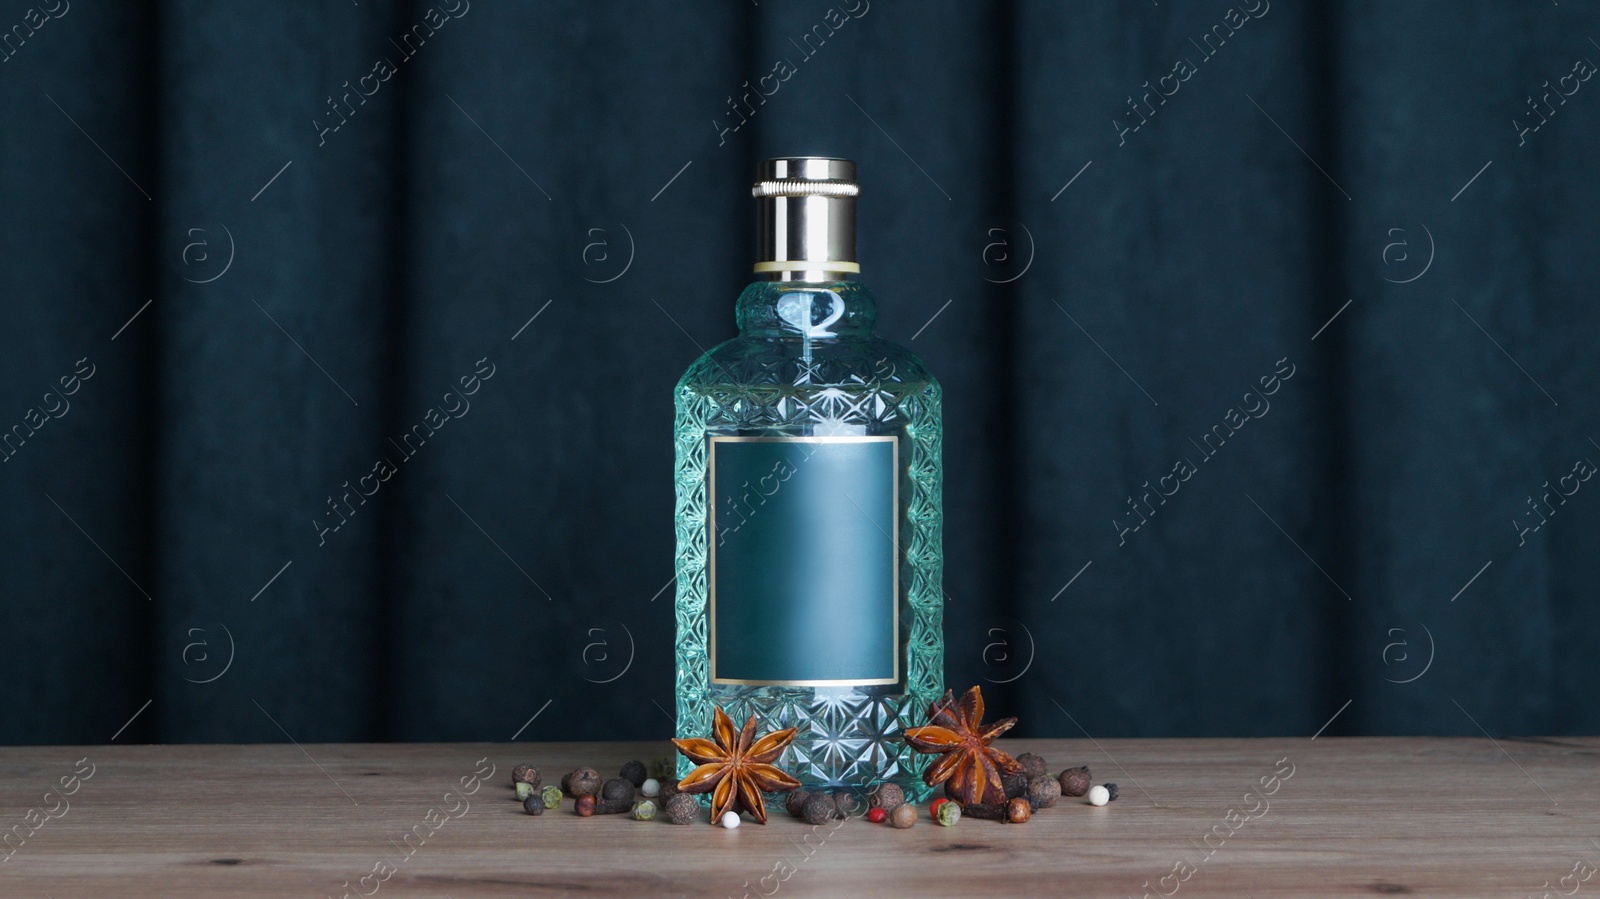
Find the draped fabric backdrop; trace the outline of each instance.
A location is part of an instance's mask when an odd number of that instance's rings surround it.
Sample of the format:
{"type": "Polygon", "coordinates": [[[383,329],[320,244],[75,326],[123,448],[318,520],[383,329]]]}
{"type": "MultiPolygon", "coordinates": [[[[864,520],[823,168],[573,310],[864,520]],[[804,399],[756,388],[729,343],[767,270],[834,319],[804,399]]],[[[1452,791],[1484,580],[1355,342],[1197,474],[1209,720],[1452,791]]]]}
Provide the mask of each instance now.
{"type": "Polygon", "coordinates": [[[673,704],[672,385],[695,355],[733,334],[732,303],[748,277],[754,161],[776,154],[846,155],[861,164],[860,260],[881,299],[880,332],[921,354],[946,388],[946,670],[950,686],[977,684],[1031,736],[1260,735],[1328,733],[1593,733],[1600,730],[1596,526],[1595,330],[1599,20],[1586,4],[1193,2],[1093,4],[780,0],[722,3],[282,2],[7,0],[1,4],[0,258],[3,592],[3,742],[608,739],[667,736],[673,704]]]}

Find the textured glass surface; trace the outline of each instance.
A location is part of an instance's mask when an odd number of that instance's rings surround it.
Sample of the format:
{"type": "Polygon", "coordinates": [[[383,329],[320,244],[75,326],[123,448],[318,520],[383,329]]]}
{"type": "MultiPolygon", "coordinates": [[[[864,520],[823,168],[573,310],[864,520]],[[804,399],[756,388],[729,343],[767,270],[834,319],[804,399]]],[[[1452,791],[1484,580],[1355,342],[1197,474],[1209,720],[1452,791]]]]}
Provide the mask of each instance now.
{"type": "MultiPolygon", "coordinates": [[[[677,732],[680,737],[709,735],[714,704],[722,706],[738,723],[754,712],[766,731],[794,725],[801,733],[778,763],[809,787],[864,785],[892,779],[920,796],[928,792],[919,779],[928,757],[914,755],[900,738],[904,728],[925,723],[927,708],[943,691],[940,417],[940,387],[911,352],[873,336],[875,308],[870,292],[856,281],[811,284],[760,281],[747,286],[738,301],[739,336],[712,349],[689,368],[676,389],[677,732]],[[715,435],[771,436],[894,435],[899,444],[899,604],[905,668],[904,686],[788,687],[711,684],[707,654],[708,524],[708,437],[715,435]]],[[[775,644],[788,638],[776,632],[765,637],[775,644]]],[[[679,758],[680,777],[693,766],[679,758]]]]}

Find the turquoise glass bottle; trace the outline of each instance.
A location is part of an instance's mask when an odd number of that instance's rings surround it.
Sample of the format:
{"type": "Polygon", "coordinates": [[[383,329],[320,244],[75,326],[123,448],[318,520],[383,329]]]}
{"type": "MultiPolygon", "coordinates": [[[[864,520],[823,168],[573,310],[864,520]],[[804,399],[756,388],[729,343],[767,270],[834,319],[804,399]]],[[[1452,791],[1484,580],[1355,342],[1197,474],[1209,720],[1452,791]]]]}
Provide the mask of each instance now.
{"type": "MultiPolygon", "coordinates": [[[[919,776],[926,763],[902,742],[903,729],[926,723],[928,706],[943,693],[940,386],[912,353],[875,336],[876,302],[856,276],[854,233],[857,188],[854,163],[832,158],[794,157],[764,161],[753,190],[759,205],[757,280],[746,287],[736,303],[739,334],[691,364],[676,388],[676,614],[677,732],[680,737],[709,735],[714,705],[740,723],[755,713],[764,732],[794,725],[799,737],[777,762],[809,788],[898,782],[918,798],[928,793],[919,776]]],[[[680,777],[693,767],[680,758],[680,777]]]]}

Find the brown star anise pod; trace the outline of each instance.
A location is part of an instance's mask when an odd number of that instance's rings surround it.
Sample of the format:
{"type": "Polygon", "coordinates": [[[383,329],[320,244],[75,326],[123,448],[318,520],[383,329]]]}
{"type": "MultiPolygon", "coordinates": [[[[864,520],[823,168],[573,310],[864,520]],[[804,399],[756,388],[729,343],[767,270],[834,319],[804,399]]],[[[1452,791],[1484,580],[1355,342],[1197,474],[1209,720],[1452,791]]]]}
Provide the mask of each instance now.
{"type": "Polygon", "coordinates": [[[1000,804],[1006,800],[1000,775],[1020,773],[1022,767],[1008,753],[990,746],[991,741],[1014,726],[1017,719],[1007,718],[985,727],[980,724],[985,710],[980,688],[974,685],[958,702],[948,689],[943,698],[930,706],[931,725],[905,730],[904,739],[918,752],[943,754],[943,758],[931,765],[924,774],[924,780],[930,787],[949,780],[949,791],[964,804],[1000,804]]]}
{"type": "Polygon", "coordinates": [[[712,741],[704,738],[673,739],[680,752],[699,766],[677,784],[682,792],[693,794],[712,792],[711,822],[719,823],[725,812],[737,806],[762,825],[767,821],[762,792],[787,792],[801,787],[799,781],[772,764],[796,738],[797,730],[791,727],[755,739],[756,719],[753,713],[740,731],[735,731],[732,721],[722,708],[715,707],[712,741]]]}

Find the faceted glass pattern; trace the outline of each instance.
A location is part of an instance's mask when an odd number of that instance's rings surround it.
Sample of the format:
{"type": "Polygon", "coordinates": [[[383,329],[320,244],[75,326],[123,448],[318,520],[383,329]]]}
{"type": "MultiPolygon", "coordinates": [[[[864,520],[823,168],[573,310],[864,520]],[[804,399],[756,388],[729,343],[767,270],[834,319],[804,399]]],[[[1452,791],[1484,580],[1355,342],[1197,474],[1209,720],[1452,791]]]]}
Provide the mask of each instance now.
{"type": "MultiPolygon", "coordinates": [[[[714,348],[691,366],[676,388],[676,596],[677,732],[680,738],[710,734],[713,705],[721,705],[737,724],[756,713],[763,733],[794,725],[800,735],[777,763],[807,786],[860,786],[893,780],[917,798],[930,792],[919,777],[929,760],[912,752],[902,739],[903,729],[927,723],[927,709],[943,692],[941,505],[941,390],[912,353],[872,335],[876,309],[870,293],[860,282],[804,283],[760,281],[747,286],[739,299],[740,336],[714,348]],[[744,686],[710,683],[708,659],[708,437],[715,435],[766,436],[891,435],[899,439],[899,595],[904,685],[841,687],[744,686]]],[[[694,766],[679,757],[680,778],[694,766]]],[[[775,643],[786,638],[782,633],[766,636],[775,643]]]]}

